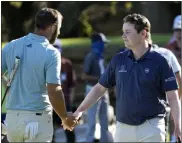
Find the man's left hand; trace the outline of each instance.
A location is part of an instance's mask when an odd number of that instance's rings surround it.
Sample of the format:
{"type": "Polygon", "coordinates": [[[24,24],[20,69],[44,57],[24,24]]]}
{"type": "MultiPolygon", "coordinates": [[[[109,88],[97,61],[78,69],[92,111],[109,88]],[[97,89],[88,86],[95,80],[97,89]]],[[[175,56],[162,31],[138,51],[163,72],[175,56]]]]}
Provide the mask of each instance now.
{"type": "Polygon", "coordinates": [[[63,129],[66,130],[67,129],[68,130],[73,131],[74,127],[78,124],[78,121],[75,116],[74,117],[72,112],[68,112],[67,114],[67,118],[66,118],[63,120],[62,121],[63,129]]]}

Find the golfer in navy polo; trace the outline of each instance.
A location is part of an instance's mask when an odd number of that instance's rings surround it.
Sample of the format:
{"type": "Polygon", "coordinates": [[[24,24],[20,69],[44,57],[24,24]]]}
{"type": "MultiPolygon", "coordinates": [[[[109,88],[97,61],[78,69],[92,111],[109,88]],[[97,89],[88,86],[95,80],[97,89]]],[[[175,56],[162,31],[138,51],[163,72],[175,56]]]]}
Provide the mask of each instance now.
{"type": "Polygon", "coordinates": [[[124,18],[123,31],[122,37],[126,47],[130,50],[127,50],[118,54],[113,57],[104,73],[100,77],[99,81],[88,94],[75,113],[75,116],[81,116],[83,112],[100,99],[104,92],[109,88],[116,86],[116,118],[117,122],[114,140],[116,142],[164,142],[166,133],[165,128],[165,124],[164,117],[166,116],[167,98],[168,100],[175,125],[175,134],[181,140],[181,108],[177,91],[178,87],[175,76],[169,63],[159,48],[153,48],[150,32],[151,28],[149,20],[145,17],[139,14],[130,14],[124,18]]]}

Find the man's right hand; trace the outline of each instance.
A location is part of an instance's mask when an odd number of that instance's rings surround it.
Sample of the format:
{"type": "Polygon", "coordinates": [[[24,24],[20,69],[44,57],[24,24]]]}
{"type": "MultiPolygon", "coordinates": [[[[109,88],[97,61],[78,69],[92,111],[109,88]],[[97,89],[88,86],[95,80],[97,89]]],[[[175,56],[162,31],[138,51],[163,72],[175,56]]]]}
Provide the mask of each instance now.
{"type": "Polygon", "coordinates": [[[74,115],[77,120],[79,120],[81,117],[83,113],[84,112],[75,111],[73,115],[74,115]]]}

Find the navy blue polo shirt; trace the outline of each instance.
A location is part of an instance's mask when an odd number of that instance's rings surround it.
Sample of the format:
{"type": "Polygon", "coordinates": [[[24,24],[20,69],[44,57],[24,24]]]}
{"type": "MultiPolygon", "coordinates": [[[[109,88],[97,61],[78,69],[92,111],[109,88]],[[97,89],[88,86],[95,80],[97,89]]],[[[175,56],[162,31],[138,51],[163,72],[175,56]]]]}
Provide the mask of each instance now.
{"type": "Polygon", "coordinates": [[[140,59],[136,61],[133,56],[132,50],[128,50],[124,52],[119,53],[113,57],[105,71],[100,78],[99,81],[100,84],[107,88],[112,88],[110,87],[116,86],[116,117],[117,121],[127,124],[132,125],[139,125],[149,119],[157,117],[164,117],[166,112],[165,110],[166,100],[166,91],[169,91],[178,89],[176,79],[171,67],[168,63],[166,59],[160,52],[159,48],[155,49],[151,47],[140,59]]]}

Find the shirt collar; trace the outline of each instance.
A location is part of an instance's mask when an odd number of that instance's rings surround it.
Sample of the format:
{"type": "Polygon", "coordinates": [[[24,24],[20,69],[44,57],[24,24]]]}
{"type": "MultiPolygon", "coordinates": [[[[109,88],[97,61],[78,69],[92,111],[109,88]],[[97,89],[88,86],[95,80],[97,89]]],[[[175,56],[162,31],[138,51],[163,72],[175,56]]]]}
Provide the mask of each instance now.
{"type": "MultiPolygon", "coordinates": [[[[150,46],[148,50],[139,60],[144,59],[152,59],[153,58],[152,53],[153,49],[154,50],[153,46],[150,46]]],[[[132,50],[128,50],[127,55],[129,57],[133,59],[134,59],[133,53],[132,50]]]]}
{"type": "Polygon", "coordinates": [[[44,42],[48,44],[49,44],[49,42],[47,38],[43,36],[38,35],[33,33],[29,33],[28,36],[30,39],[35,40],[39,42],[44,42]]]}

